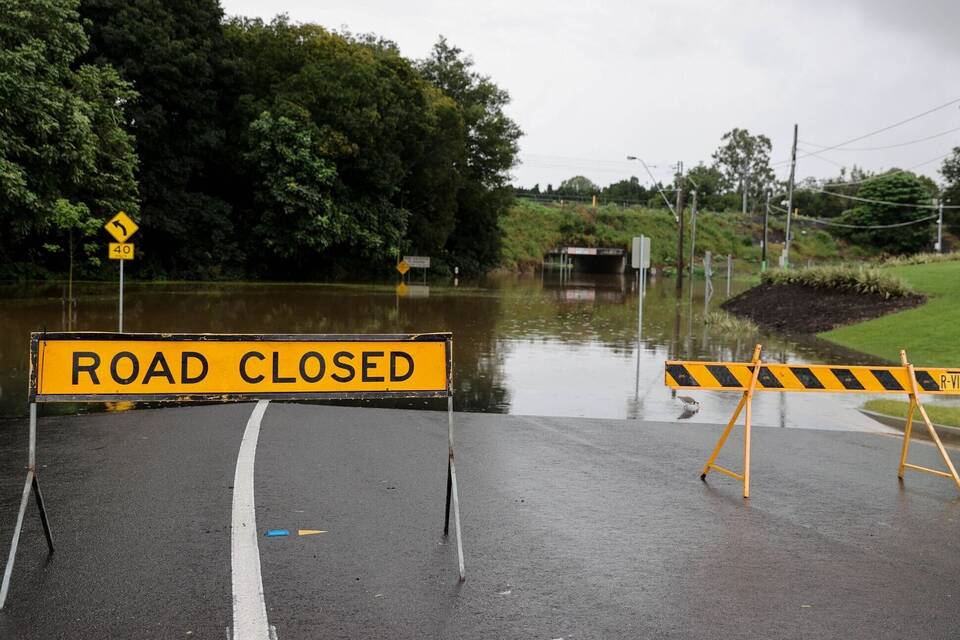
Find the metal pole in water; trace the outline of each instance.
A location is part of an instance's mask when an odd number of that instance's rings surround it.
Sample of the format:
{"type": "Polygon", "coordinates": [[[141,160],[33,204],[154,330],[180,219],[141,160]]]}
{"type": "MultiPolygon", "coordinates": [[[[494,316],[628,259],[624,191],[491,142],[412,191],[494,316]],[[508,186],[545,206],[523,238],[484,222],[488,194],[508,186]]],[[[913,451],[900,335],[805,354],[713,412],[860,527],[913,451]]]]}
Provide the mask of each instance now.
{"type": "Polygon", "coordinates": [[[120,260],[119,271],[119,306],[118,323],[119,327],[118,330],[121,334],[123,331],[123,296],[124,274],[124,260],[120,260]]]}
{"type": "Polygon", "coordinates": [[[731,290],[732,268],[733,261],[732,258],[732,254],[728,254],[727,259],[727,271],[726,294],[729,298],[731,290]]]}
{"type": "Polygon", "coordinates": [[[938,253],[943,253],[942,240],[943,212],[943,203],[942,198],[939,202],[938,213],[938,223],[937,240],[936,249],[938,253]]]}

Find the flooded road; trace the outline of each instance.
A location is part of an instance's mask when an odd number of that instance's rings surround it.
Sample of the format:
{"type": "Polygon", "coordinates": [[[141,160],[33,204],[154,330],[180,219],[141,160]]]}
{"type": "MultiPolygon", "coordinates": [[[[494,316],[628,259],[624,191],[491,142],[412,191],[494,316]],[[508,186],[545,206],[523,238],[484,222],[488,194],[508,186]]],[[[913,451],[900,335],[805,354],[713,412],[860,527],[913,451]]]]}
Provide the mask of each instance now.
{"type": "MultiPolygon", "coordinates": [[[[737,394],[712,392],[694,394],[701,405],[693,416],[663,383],[663,361],[669,358],[749,360],[757,335],[729,335],[704,323],[704,283],[700,279],[677,296],[674,279],[652,278],[645,293],[642,348],[637,356],[637,290],[632,276],[574,274],[565,278],[549,270],[544,276],[498,277],[462,286],[305,284],[247,283],[133,283],[125,287],[124,329],[133,332],[339,333],[454,332],[454,380],[456,410],[533,415],[666,420],[725,423],[737,403],[737,394]]],[[[74,319],[67,314],[62,283],[0,285],[0,417],[25,416],[29,332],[45,330],[115,330],[117,319],[116,283],[82,283],[74,287],[79,300],[74,319]]],[[[882,428],[855,410],[867,399],[860,395],[788,394],[758,394],[754,402],[754,423],[771,426],[876,430],[882,428]]],[[[845,353],[814,339],[765,334],[758,337],[764,345],[764,359],[778,362],[869,363],[870,357],[845,353]]],[[[715,310],[726,296],[726,280],[716,278],[709,308],[715,310]]],[[[417,400],[399,404],[410,408],[431,408],[429,401],[417,400]]],[[[85,410],[76,406],[47,407],[45,413],[85,410]]],[[[749,286],[748,281],[733,281],[731,295],[749,286]]]]}

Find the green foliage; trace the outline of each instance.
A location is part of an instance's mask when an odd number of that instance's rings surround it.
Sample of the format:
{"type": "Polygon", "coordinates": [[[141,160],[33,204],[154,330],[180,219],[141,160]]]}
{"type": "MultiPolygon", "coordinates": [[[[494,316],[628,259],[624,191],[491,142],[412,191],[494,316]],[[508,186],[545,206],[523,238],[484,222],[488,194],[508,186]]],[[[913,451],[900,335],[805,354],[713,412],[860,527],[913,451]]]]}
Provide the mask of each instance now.
{"type": "MultiPolygon", "coordinates": [[[[900,171],[881,176],[862,184],[856,197],[866,200],[844,213],[839,220],[845,225],[870,226],[898,224],[931,216],[932,210],[908,205],[930,204],[932,194],[927,185],[912,173],[900,171]],[[882,204],[878,202],[888,202],[896,204],[882,204]]],[[[933,224],[919,223],[900,227],[864,229],[837,227],[835,234],[857,244],[873,246],[882,251],[897,254],[913,253],[931,245],[933,224]]]]}
{"type": "MultiPolygon", "coordinates": [[[[546,205],[518,199],[499,222],[504,240],[501,267],[513,270],[522,270],[539,264],[549,250],[563,244],[582,246],[605,246],[629,248],[632,237],[643,234],[652,238],[653,263],[662,266],[676,263],[677,226],[671,213],[666,208],[623,208],[611,205],[594,209],[585,205],[566,206],[546,205]]],[[[759,265],[761,253],[762,226],[751,217],[744,218],[738,213],[719,213],[702,211],[697,215],[696,250],[698,264],[707,249],[717,256],[731,254],[737,259],[759,265]]],[[[811,231],[795,235],[790,254],[797,261],[809,259],[824,260],[839,260],[845,250],[825,231],[811,231]]],[[[773,245],[775,236],[784,237],[782,221],[772,220],[771,225],[771,245],[767,262],[775,263],[782,245],[773,245]]],[[[685,213],[685,261],[689,259],[691,235],[690,213],[688,209],[685,213]]]]}
{"type": "Polygon", "coordinates": [[[477,274],[496,266],[500,260],[501,242],[499,222],[512,199],[507,183],[509,171],[515,164],[521,130],[504,112],[510,96],[486,77],[473,70],[473,61],[441,37],[434,46],[430,56],[418,64],[419,72],[432,84],[455,102],[465,131],[465,157],[459,172],[461,180],[457,194],[456,223],[446,245],[452,261],[456,262],[465,274],[477,274]]]}
{"type": "Polygon", "coordinates": [[[217,0],[81,0],[80,10],[92,45],[84,60],[114,66],[123,78],[135,86],[141,97],[129,106],[129,131],[136,137],[141,203],[137,274],[190,278],[215,276],[223,272],[237,256],[232,214],[227,195],[231,187],[216,180],[224,142],[219,81],[223,66],[222,10],[217,0]]]}
{"type": "Polygon", "coordinates": [[[562,181],[554,193],[561,195],[573,195],[590,196],[601,193],[600,187],[587,178],[581,175],[578,175],[562,181]]]}
{"type": "Polygon", "coordinates": [[[728,190],[735,188],[742,194],[745,173],[749,200],[755,205],[760,202],[764,192],[773,181],[774,175],[770,165],[770,153],[772,149],[772,142],[764,135],[751,135],[747,129],[734,128],[723,135],[720,147],[713,153],[714,167],[722,175],[721,187],[728,190]]]}
{"type": "MultiPolygon", "coordinates": [[[[133,175],[136,165],[131,136],[124,131],[125,109],[136,94],[111,67],[76,64],[89,43],[80,25],[76,0],[0,0],[0,43],[0,99],[5,107],[0,110],[0,210],[6,212],[0,234],[0,261],[5,271],[25,256],[35,264],[49,264],[48,255],[67,253],[72,263],[76,243],[95,232],[104,219],[123,207],[135,214],[137,189],[133,175]]],[[[91,269],[100,261],[93,255],[84,263],[91,269]]]]}
{"type": "Polygon", "coordinates": [[[857,293],[882,295],[886,298],[901,297],[913,294],[914,290],[908,283],[888,271],[874,268],[869,269],[847,265],[830,265],[787,270],[780,269],[770,270],[762,274],[761,280],[764,284],[781,285],[797,285],[821,289],[858,292],[857,293]]]}
{"type": "Polygon", "coordinates": [[[751,335],[759,332],[758,326],[750,319],[733,315],[723,310],[715,310],[707,313],[703,319],[704,323],[717,333],[728,334],[751,335]]]}
{"type": "Polygon", "coordinates": [[[895,266],[925,264],[940,262],[950,262],[960,260],[960,252],[942,253],[932,253],[926,252],[905,256],[896,256],[889,258],[884,261],[884,265],[895,266]]]}

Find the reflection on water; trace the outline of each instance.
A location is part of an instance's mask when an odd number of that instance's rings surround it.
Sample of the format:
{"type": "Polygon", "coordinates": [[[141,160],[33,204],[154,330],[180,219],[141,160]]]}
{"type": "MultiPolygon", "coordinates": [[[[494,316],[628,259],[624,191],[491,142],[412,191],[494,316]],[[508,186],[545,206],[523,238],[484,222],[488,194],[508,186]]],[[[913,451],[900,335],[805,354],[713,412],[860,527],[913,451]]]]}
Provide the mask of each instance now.
{"type": "MultiPolygon", "coordinates": [[[[531,277],[497,277],[470,286],[350,285],[194,283],[130,284],[125,288],[124,328],[137,332],[359,333],[453,331],[455,402],[459,410],[524,414],[676,420],[686,406],[663,385],[663,361],[668,358],[749,360],[755,339],[720,334],[702,322],[705,290],[701,279],[677,296],[674,280],[650,279],[644,299],[643,345],[637,360],[637,286],[632,275],[565,275],[547,273],[531,277]]],[[[29,332],[43,330],[113,330],[116,326],[116,289],[114,284],[88,283],[74,287],[79,300],[73,321],[64,302],[62,284],[0,285],[0,416],[25,415],[29,332]]],[[[753,403],[756,424],[826,428],[877,429],[875,423],[854,410],[865,398],[857,395],[759,394],[753,403]]],[[[764,334],[765,359],[781,362],[803,361],[860,363],[870,361],[863,356],[841,352],[817,340],[764,334]]],[[[729,393],[702,392],[694,394],[701,407],[689,421],[725,422],[739,398],[729,393]]],[[[715,282],[711,309],[721,302],[726,282],[715,282]]],[[[742,291],[746,284],[735,281],[731,293],[742,291]]],[[[423,406],[422,399],[403,406],[423,406]]]]}

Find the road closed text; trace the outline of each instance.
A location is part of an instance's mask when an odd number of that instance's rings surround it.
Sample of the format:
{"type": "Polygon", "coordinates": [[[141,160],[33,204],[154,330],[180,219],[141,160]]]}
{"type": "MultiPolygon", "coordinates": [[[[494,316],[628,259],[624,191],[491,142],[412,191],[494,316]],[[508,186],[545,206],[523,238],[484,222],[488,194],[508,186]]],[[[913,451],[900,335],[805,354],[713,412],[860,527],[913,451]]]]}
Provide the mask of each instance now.
{"type": "Polygon", "coordinates": [[[178,340],[168,337],[161,340],[124,340],[40,339],[38,343],[34,389],[37,395],[48,400],[81,396],[194,396],[206,394],[213,396],[272,394],[353,394],[446,392],[448,388],[448,349],[445,340],[405,341],[209,340],[178,340]]]}

